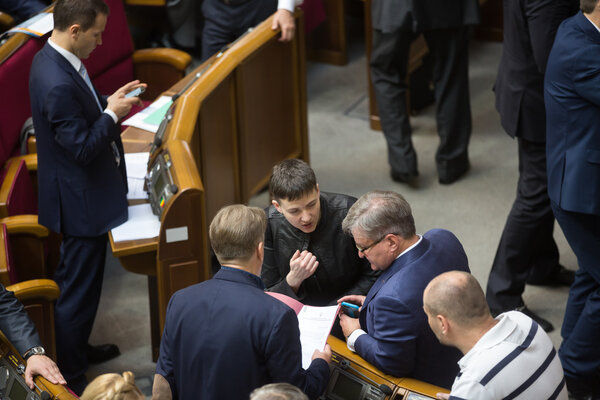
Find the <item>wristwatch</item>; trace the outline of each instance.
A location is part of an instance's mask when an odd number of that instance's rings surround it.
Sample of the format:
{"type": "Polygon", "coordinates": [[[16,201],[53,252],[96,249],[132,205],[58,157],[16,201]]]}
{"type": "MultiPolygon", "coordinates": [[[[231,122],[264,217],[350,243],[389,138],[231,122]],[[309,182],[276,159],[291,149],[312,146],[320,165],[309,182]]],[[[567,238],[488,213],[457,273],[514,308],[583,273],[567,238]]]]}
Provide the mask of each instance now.
{"type": "Polygon", "coordinates": [[[41,346],[36,346],[31,348],[24,353],[23,358],[26,360],[30,357],[34,355],[46,355],[45,349],[41,346]]]}

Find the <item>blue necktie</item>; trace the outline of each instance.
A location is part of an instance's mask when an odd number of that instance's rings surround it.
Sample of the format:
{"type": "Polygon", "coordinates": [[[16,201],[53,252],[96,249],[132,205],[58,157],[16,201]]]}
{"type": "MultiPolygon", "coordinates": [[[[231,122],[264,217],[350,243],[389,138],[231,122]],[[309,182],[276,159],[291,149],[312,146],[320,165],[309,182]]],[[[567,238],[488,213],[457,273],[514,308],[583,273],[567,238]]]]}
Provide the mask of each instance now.
{"type": "MultiPolygon", "coordinates": [[[[104,112],[102,108],[93,86],[86,69],[82,62],[79,71],[79,73],[86,83],[92,94],[101,112],[104,112]]],[[[113,140],[111,143],[111,148],[114,155],[117,166],[120,166],[121,157],[118,149],[115,142],[113,140]]]]}

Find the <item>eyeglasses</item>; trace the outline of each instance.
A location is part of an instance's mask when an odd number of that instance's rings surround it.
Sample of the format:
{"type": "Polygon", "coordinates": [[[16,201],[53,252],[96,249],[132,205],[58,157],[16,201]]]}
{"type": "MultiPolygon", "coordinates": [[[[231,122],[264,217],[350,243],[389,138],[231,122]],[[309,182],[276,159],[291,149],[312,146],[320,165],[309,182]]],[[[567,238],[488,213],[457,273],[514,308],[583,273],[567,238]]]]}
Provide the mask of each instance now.
{"type": "Polygon", "coordinates": [[[369,249],[373,247],[385,239],[388,235],[392,234],[393,235],[398,235],[395,233],[387,233],[384,235],[376,241],[365,247],[362,247],[362,248],[356,244],[355,244],[358,251],[362,253],[366,253],[369,249]]]}

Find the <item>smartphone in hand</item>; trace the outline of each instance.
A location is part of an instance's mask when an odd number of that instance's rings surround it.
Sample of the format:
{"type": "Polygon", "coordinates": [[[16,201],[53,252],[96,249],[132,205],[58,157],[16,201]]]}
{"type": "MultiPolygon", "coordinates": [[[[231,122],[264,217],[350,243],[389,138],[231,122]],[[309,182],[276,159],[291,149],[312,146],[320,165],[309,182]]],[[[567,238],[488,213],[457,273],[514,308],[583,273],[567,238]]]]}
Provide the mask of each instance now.
{"type": "Polygon", "coordinates": [[[359,316],[359,306],[356,305],[351,303],[346,302],[342,302],[341,305],[342,312],[347,315],[353,318],[358,318],[359,316]]]}
{"type": "Polygon", "coordinates": [[[145,87],[141,86],[131,91],[125,95],[125,98],[137,97],[142,94],[145,90],[145,87]]]}

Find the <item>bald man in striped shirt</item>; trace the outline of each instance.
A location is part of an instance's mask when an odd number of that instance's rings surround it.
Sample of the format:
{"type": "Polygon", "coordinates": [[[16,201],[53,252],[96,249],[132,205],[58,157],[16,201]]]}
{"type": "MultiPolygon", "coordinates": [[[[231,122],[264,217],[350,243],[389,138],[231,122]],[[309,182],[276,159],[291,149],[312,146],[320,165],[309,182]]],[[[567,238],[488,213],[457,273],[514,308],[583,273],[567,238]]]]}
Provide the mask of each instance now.
{"type": "Polygon", "coordinates": [[[553,399],[568,400],[563,370],[551,340],[535,321],[518,311],[511,311],[499,315],[494,319],[491,315],[482,289],[473,275],[460,271],[450,271],[435,277],[424,290],[423,303],[430,327],[442,344],[458,348],[464,355],[458,362],[460,370],[452,386],[451,394],[438,393],[438,399],[465,400],[486,400],[510,398],[520,400],[543,399],[553,399]]]}

